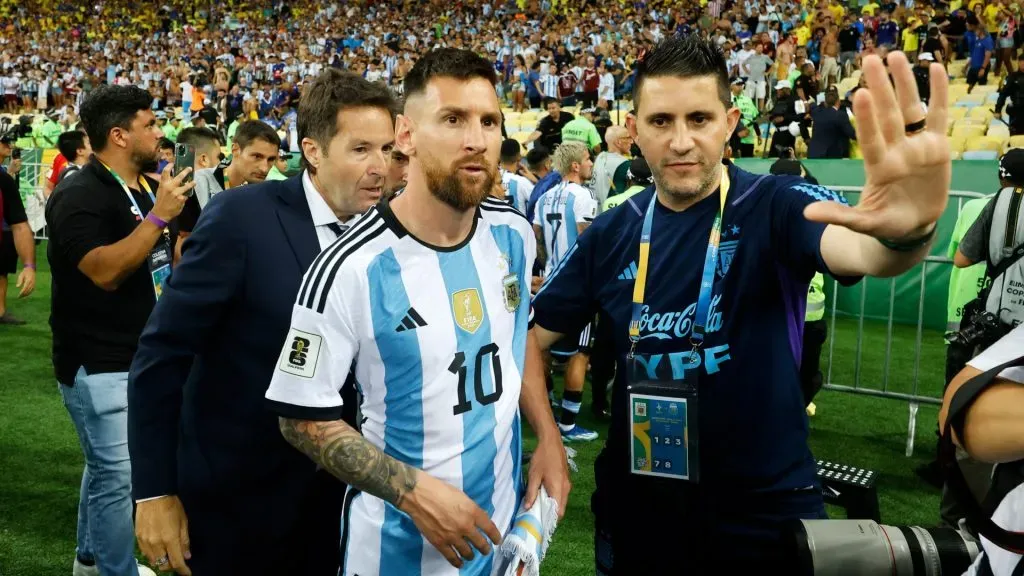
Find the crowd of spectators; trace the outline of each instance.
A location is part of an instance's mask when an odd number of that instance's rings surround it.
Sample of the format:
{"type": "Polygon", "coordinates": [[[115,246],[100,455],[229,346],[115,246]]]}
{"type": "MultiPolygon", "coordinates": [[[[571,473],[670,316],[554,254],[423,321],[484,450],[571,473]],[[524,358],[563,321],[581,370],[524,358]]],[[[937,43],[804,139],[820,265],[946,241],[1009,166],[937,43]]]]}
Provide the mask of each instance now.
{"type": "MultiPolygon", "coordinates": [[[[230,140],[229,127],[238,119],[261,119],[280,131],[284,143],[294,145],[294,111],[303,88],[327,66],[347,69],[389,86],[400,97],[403,79],[421,53],[439,45],[473,49],[492,61],[500,76],[499,94],[514,113],[541,108],[552,98],[565,107],[595,108],[597,118],[622,105],[631,92],[635,64],[656,42],[670,35],[699,34],[714,38],[727,54],[730,75],[735,78],[734,99],[743,116],[731,146],[734,155],[751,155],[754,142],[773,142],[758,151],[772,156],[793,145],[799,135],[809,142],[815,116],[829,116],[837,137],[854,134],[852,125],[828,110],[847,112],[863,55],[900,50],[921,66],[921,79],[927,79],[927,63],[969,57],[968,81],[974,84],[1015,71],[1021,34],[1017,26],[1021,6],[1010,0],[977,0],[927,3],[908,0],[879,4],[877,0],[647,0],[599,2],[592,0],[523,0],[340,2],[231,0],[226,2],[100,0],[92,3],[51,0],[0,3],[0,87],[5,111],[12,114],[45,112],[66,129],[74,127],[76,104],[99,84],[133,84],[150,91],[169,139],[200,116],[230,140]]],[[[814,147],[836,157],[850,148],[830,142],[814,147]]],[[[52,147],[55,133],[44,139],[37,129],[33,146],[52,147]]]]}

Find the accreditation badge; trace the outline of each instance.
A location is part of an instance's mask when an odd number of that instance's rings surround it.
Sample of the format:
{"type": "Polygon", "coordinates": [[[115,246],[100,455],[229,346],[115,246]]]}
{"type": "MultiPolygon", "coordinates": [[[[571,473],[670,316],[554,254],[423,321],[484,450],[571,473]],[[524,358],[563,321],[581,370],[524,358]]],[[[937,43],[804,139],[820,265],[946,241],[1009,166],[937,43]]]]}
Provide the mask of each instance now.
{"type": "Polygon", "coordinates": [[[171,273],[171,266],[172,262],[171,253],[168,243],[162,237],[147,257],[147,262],[153,284],[153,287],[156,300],[158,301],[162,295],[163,289],[171,273]]]}
{"type": "MultiPolygon", "coordinates": [[[[635,371],[631,366],[629,382],[627,386],[629,427],[631,436],[630,449],[630,472],[635,475],[660,477],[692,482],[699,482],[699,404],[698,389],[695,376],[682,380],[649,380],[633,376],[648,376],[645,367],[635,371]]],[[[643,361],[639,355],[630,362],[643,361]]]]}

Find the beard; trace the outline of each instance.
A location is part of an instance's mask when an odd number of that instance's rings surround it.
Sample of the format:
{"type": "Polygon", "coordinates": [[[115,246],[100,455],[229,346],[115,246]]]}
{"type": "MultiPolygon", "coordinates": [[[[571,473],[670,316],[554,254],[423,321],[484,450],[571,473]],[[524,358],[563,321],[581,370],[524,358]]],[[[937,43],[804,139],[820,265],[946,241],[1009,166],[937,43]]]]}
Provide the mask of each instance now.
{"type": "Polygon", "coordinates": [[[137,149],[133,150],[131,158],[133,163],[141,173],[154,173],[158,171],[160,156],[160,150],[158,148],[149,153],[137,149]]]}
{"type": "Polygon", "coordinates": [[[458,211],[466,211],[479,205],[489,194],[496,178],[495,171],[488,166],[483,172],[482,181],[468,180],[465,175],[458,170],[461,165],[467,163],[478,163],[487,165],[486,160],[481,157],[471,159],[449,168],[444,168],[432,160],[424,163],[423,167],[428,187],[433,196],[458,211]]]}
{"type": "Polygon", "coordinates": [[[716,170],[720,170],[719,163],[710,163],[702,160],[701,168],[696,185],[685,183],[669,183],[665,176],[665,164],[670,160],[666,160],[656,169],[652,169],[652,175],[658,191],[664,192],[681,204],[691,204],[701,199],[711,192],[714,182],[716,170]]]}

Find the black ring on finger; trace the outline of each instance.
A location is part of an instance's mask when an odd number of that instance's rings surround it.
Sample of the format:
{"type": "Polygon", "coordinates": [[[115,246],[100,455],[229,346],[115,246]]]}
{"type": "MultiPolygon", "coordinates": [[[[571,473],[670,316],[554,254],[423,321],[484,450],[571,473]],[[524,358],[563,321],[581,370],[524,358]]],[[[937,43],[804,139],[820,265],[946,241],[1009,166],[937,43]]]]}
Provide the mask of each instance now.
{"type": "Polygon", "coordinates": [[[926,126],[926,119],[922,119],[915,122],[909,123],[905,125],[905,134],[910,135],[916,134],[925,130],[926,126]]]}

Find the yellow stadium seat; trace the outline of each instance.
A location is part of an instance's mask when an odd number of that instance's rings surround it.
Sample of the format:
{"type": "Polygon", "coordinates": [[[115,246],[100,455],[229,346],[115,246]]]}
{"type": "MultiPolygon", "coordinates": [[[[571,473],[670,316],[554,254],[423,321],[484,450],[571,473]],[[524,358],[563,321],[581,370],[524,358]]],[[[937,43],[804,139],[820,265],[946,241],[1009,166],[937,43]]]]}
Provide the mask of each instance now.
{"type": "Polygon", "coordinates": [[[525,123],[525,122],[536,123],[538,119],[539,113],[534,110],[528,110],[530,111],[525,111],[520,114],[520,120],[525,123]]]}
{"type": "Polygon", "coordinates": [[[519,142],[525,146],[526,141],[530,134],[529,132],[518,132],[509,134],[509,137],[519,142]]]}
{"type": "Polygon", "coordinates": [[[987,130],[987,126],[975,124],[965,124],[959,122],[953,126],[951,133],[952,137],[958,137],[968,138],[972,137],[983,136],[987,130]]]}
{"type": "Polygon", "coordinates": [[[948,99],[950,102],[954,102],[967,94],[967,88],[966,84],[950,84],[947,89],[948,99]]]}
{"type": "Polygon", "coordinates": [[[948,147],[951,152],[962,152],[966,147],[966,138],[961,136],[952,136],[947,138],[948,147]]]}
{"type": "Polygon", "coordinates": [[[976,106],[978,107],[971,108],[968,114],[968,118],[981,120],[986,124],[992,120],[993,114],[992,110],[985,106],[976,106]]]}
{"type": "Polygon", "coordinates": [[[962,77],[954,77],[949,80],[950,86],[966,85],[966,78],[962,77]]]}
{"type": "Polygon", "coordinates": [[[965,151],[976,151],[985,150],[994,151],[998,153],[1002,151],[1004,143],[1007,139],[999,138],[991,136],[979,136],[969,138],[967,139],[965,151]]]}
{"type": "Polygon", "coordinates": [[[1008,150],[1011,148],[1024,148],[1024,135],[1019,135],[1015,136],[1011,136],[1006,143],[1004,150],[1008,150]]]}
{"type": "Polygon", "coordinates": [[[967,116],[968,110],[967,108],[957,107],[953,107],[948,110],[948,118],[951,120],[959,120],[964,118],[967,116]]]}
{"type": "Polygon", "coordinates": [[[962,152],[958,151],[951,150],[950,153],[950,159],[953,160],[960,160],[962,156],[962,152]]]}
{"type": "Polygon", "coordinates": [[[1004,141],[1010,139],[1010,132],[1007,125],[998,121],[992,121],[989,125],[986,135],[1000,138],[1004,141]]]}

